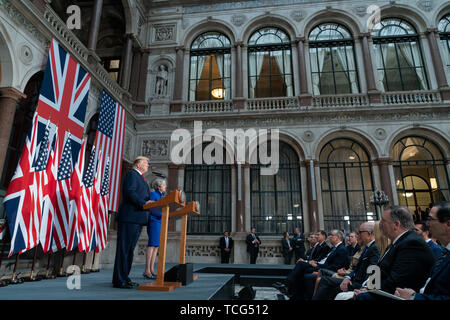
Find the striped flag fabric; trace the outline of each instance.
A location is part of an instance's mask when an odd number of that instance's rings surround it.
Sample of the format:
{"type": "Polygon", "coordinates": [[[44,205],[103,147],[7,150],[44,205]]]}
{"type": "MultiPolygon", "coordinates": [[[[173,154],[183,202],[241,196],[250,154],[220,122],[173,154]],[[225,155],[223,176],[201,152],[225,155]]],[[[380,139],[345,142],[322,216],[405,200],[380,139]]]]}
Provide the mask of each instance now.
{"type": "Polygon", "coordinates": [[[3,240],[6,236],[7,229],[7,225],[5,222],[4,224],[0,226],[0,240],[3,240]]]}
{"type": "Polygon", "coordinates": [[[105,168],[102,177],[101,186],[99,192],[98,204],[97,227],[97,243],[96,252],[100,252],[106,248],[107,238],[108,215],[109,195],[109,188],[110,178],[109,180],[110,172],[110,161],[109,156],[106,161],[105,168]]]}
{"type": "Polygon", "coordinates": [[[57,164],[56,155],[59,151],[58,129],[56,128],[51,149],[48,158],[45,169],[43,191],[43,205],[40,229],[40,242],[44,252],[51,250],[53,235],[53,219],[55,215],[56,201],[56,190],[57,168],[57,164]]]}
{"type": "Polygon", "coordinates": [[[93,223],[92,218],[92,204],[93,188],[95,171],[96,157],[96,150],[95,145],[92,149],[87,169],[83,176],[82,183],[82,194],[81,209],[78,221],[78,228],[80,237],[79,246],[79,251],[89,252],[91,248],[92,230],[93,223]]]}
{"type": "Polygon", "coordinates": [[[77,163],[72,173],[71,180],[70,204],[69,213],[69,221],[70,231],[68,239],[67,250],[70,251],[74,249],[79,247],[80,240],[79,221],[82,217],[81,211],[82,209],[82,176],[84,169],[85,151],[86,145],[86,141],[84,138],[83,140],[78,158],[77,163]]]}
{"type": "MultiPolygon", "coordinates": [[[[118,211],[121,173],[123,152],[125,129],[126,114],[124,108],[107,94],[105,91],[103,91],[101,101],[99,118],[96,138],[94,143],[97,149],[102,152],[104,160],[108,158],[110,159],[110,184],[109,189],[110,193],[109,198],[109,210],[116,212],[118,211]]],[[[99,169],[102,174],[105,170],[105,160],[101,163],[99,163],[99,169]]]]}
{"type": "Polygon", "coordinates": [[[68,237],[70,233],[69,219],[70,197],[70,179],[72,171],[72,145],[71,134],[69,134],[64,146],[59,164],[57,173],[56,190],[56,194],[57,204],[55,210],[55,216],[53,220],[53,240],[52,251],[55,252],[64,248],[66,248],[68,237]]]}

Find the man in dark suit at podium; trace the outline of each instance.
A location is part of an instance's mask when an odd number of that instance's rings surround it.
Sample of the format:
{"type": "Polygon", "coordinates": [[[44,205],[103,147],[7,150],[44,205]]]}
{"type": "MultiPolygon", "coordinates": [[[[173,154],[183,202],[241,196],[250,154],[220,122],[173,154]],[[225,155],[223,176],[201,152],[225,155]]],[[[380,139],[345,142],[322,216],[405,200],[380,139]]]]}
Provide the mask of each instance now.
{"type": "Polygon", "coordinates": [[[256,230],[253,226],[251,229],[251,233],[247,236],[246,240],[247,246],[247,252],[249,252],[250,256],[250,264],[256,264],[256,260],[258,255],[259,249],[260,243],[261,245],[261,241],[259,238],[256,234],[256,230]]]}
{"type": "Polygon", "coordinates": [[[123,198],[116,219],[118,223],[116,255],[112,282],[115,288],[125,288],[129,289],[139,285],[131,281],[129,275],[132,265],[135,247],[141,234],[142,226],[148,224],[148,211],[144,210],[143,206],[150,202],[150,189],[143,175],[149,169],[149,159],[145,157],[137,157],[133,163],[133,169],[126,174],[123,184],[122,193],[123,198]]]}
{"type": "Polygon", "coordinates": [[[224,236],[220,238],[219,246],[221,251],[221,263],[229,263],[230,258],[231,250],[233,247],[233,240],[230,236],[228,231],[224,231],[224,236]]]}

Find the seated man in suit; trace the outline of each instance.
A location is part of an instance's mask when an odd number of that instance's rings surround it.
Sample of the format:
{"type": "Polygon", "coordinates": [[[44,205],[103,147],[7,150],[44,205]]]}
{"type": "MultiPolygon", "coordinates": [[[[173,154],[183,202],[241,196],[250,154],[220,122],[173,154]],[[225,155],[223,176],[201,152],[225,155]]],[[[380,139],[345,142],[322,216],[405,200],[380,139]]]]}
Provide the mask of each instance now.
{"type": "Polygon", "coordinates": [[[142,226],[148,224],[148,211],[144,210],[143,206],[150,202],[150,189],[144,178],[143,174],[148,171],[149,165],[149,159],[145,157],[138,157],[134,160],[133,169],[127,172],[124,180],[122,189],[123,199],[119,209],[117,219],[118,223],[116,252],[113,276],[113,286],[116,288],[123,288],[130,289],[139,284],[130,281],[129,274],[131,270],[133,260],[134,250],[142,230],[142,226]]]}
{"type": "MultiPolygon", "coordinates": [[[[381,274],[381,288],[376,288],[389,293],[394,294],[396,288],[411,288],[418,291],[424,284],[435,261],[434,255],[429,247],[422,238],[414,230],[414,223],[412,215],[408,208],[399,206],[390,206],[383,211],[380,223],[380,227],[383,234],[391,240],[391,245],[378,262],[381,274]]],[[[355,290],[354,294],[357,300],[374,300],[381,299],[384,297],[368,292],[365,287],[360,290],[355,290]]]]}
{"type": "Polygon", "coordinates": [[[348,243],[346,246],[347,252],[348,250],[349,262],[350,262],[353,256],[360,248],[360,246],[357,240],[357,235],[355,232],[351,232],[348,237],[348,243]]]}
{"type": "MultiPolygon", "coordinates": [[[[310,299],[312,296],[313,288],[317,275],[317,271],[322,268],[336,271],[339,269],[348,267],[348,258],[347,251],[343,242],[344,238],[342,231],[336,230],[332,230],[330,234],[330,242],[333,247],[321,260],[317,261],[312,260],[307,262],[305,261],[301,261],[297,263],[294,269],[288,276],[288,285],[287,292],[292,300],[299,300],[310,299]]],[[[287,290],[281,287],[277,287],[284,294],[287,290]]]]}
{"type": "Polygon", "coordinates": [[[308,238],[310,247],[306,252],[305,255],[306,259],[305,259],[301,257],[296,259],[296,263],[297,261],[298,263],[299,259],[309,260],[312,260],[311,256],[316,247],[319,243],[317,238],[317,234],[315,232],[311,232],[308,238]]]}
{"type": "Polygon", "coordinates": [[[366,272],[368,266],[377,264],[379,257],[379,252],[375,242],[374,228],[375,222],[364,222],[359,228],[358,234],[357,236],[361,244],[364,248],[354,270],[343,279],[326,276],[322,276],[318,286],[316,294],[313,298],[313,300],[332,300],[339,292],[352,290],[361,288],[363,282],[367,279],[368,275],[366,272]]]}
{"type": "Polygon", "coordinates": [[[431,231],[440,242],[446,246],[441,256],[436,262],[432,269],[431,268],[430,276],[423,287],[416,293],[414,289],[397,288],[394,294],[408,300],[450,300],[450,256],[449,252],[450,248],[450,202],[442,202],[435,205],[430,211],[428,221],[431,231]]]}
{"type": "Polygon", "coordinates": [[[423,237],[424,241],[428,244],[434,255],[436,259],[439,259],[442,254],[443,249],[432,241],[431,236],[430,228],[425,221],[421,221],[416,223],[415,224],[414,231],[416,232],[423,237]]]}

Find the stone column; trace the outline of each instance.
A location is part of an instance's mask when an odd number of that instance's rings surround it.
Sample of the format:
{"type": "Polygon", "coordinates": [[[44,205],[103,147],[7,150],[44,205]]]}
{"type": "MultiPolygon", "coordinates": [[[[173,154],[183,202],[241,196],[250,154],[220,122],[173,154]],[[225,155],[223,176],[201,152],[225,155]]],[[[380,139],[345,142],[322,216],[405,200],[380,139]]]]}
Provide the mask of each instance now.
{"type": "Polygon", "coordinates": [[[427,37],[429,43],[434,70],[436,77],[438,87],[441,91],[442,96],[443,100],[450,100],[450,90],[445,72],[445,67],[443,63],[441,54],[440,54],[438,42],[436,38],[440,32],[436,29],[428,29],[425,33],[427,37]]]}
{"type": "Polygon", "coordinates": [[[246,231],[245,228],[245,181],[244,168],[250,166],[247,164],[241,164],[239,163],[235,165],[236,167],[236,229],[235,229],[237,233],[241,233],[246,231]]]}
{"type": "Polygon", "coordinates": [[[132,57],[133,41],[134,37],[133,34],[127,34],[124,36],[125,38],[124,55],[123,54],[122,65],[123,65],[120,80],[120,85],[128,92],[130,84],[131,68],[132,57]]]}
{"type": "Polygon", "coordinates": [[[88,49],[94,51],[96,50],[100,24],[102,12],[103,0],[95,0],[94,3],[94,7],[92,12],[90,28],[89,32],[88,49]]]}
{"type": "Polygon", "coordinates": [[[184,78],[184,53],[185,49],[182,45],[175,48],[176,52],[176,65],[175,69],[174,90],[173,101],[171,105],[171,112],[181,112],[182,108],[182,98],[184,78]]]}
{"type": "Polygon", "coordinates": [[[137,101],[137,95],[139,87],[140,74],[141,70],[141,51],[140,49],[137,49],[133,50],[133,55],[131,72],[130,79],[129,91],[133,100],[137,101]]]}
{"type": "Polygon", "coordinates": [[[304,161],[304,165],[306,168],[307,196],[308,198],[308,215],[310,227],[310,231],[318,231],[320,228],[320,224],[318,214],[318,206],[316,184],[315,169],[319,164],[317,161],[311,160],[304,161]]]}
{"type": "Polygon", "coordinates": [[[389,166],[392,165],[392,159],[390,158],[380,158],[375,162],[378,164],[379,170],[381,187],[384,192],[389,198],[389,204],[392,205],[394,204],[393,197],[392,182],[392,178],[389,172],[389,166]]]}
{"type": "Polygon", "coordinates": [[[140,65],[139,82],[139,87],[137,93],[137,100],[140,101],[145,101],[146,95],[146,91],[148,75],[148,63],[150,51],[148,50],[143,50],[142,52],[140,65]]]}
{"type": "Polygon", "coordinates": [[[236,110],[237,109],[244,109],[245,105],[245,102],[243,96],[243,77],[242,54],[242,46],[243,46],[242,42],[236,42],[235,45],[236,58],[235,69],[235,96],[234,102],[236,110]]]}
{"type": "Polygon", "coordinates": [[[371,53],[369,45],[369,39],[372,35],[369,33],[364,33],[359,35],[362,42],[362,46],[364,66],[365,76],[367,84],[368,94],[370,103],[381,103],[381,95],[376,86],[375,77],[373,69],[373,65],[372,60],[371,53]]]}
{"type": "Polygon", "coordinates": [[[312,95],[308,88],[307,72],[306,63],[305,44],[306,38],[302,37],[296,39],[297,45],[299,73],[300,89],[300,106],[310,106],[312,102],[312,95]]]}
{"type": "Polygon", "coordinates": [[[2,174],[6,155],[9,142],[17,104],[20,100],[26,97],[23,93],[14,88],[10,87],[0,88],[0,115],[1,113],[0,122],[0,175],[2,174]]]}

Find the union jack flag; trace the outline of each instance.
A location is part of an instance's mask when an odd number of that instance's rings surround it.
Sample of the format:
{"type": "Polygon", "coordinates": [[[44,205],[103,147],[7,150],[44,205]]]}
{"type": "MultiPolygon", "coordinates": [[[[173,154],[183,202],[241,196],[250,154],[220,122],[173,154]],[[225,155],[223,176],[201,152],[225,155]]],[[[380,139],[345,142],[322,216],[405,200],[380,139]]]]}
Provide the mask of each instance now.
{"type": "MultiPolygon", "coordinates": [[[[38,202],[44,195],[40,178],[45,178],[45,173],[38,169],[39,175],[36,174],[36,167],[40,168],[38,162],[38,147],[44,138],[48,126],[44,122],[53,121],[50,125],[53,131],[56,122],[60,133],[57,138],[60,146],[64,146],[67,139],[71,139],[72,143],[71,158],[72,164],[77,160],[82,138],[90,83],[90,76],[56,41],[52,40],[36,112],[33,119],[33,124],[27,137],[20,160],[9,186],[4,200],[4,204],[11,232],[12,240],[10,255],[28,250],[37,245],[40,239],[42,207],[38,202]],[[69,130],[72,135],[69,137],[69,130]]],[[[55,154],[56,163],[60,162],[61,156],[58,150],[55,154]]]]}

